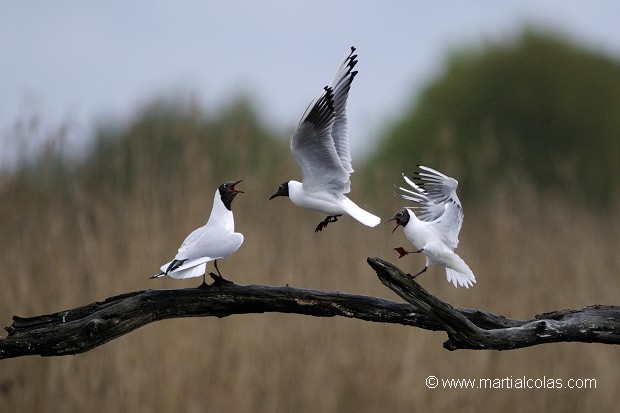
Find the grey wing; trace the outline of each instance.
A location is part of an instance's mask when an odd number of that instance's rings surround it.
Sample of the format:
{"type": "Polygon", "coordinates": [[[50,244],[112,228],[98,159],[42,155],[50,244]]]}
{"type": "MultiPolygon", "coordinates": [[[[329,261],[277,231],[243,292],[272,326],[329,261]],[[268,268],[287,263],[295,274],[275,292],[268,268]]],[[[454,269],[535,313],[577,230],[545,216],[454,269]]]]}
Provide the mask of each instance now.
{"type": "Polygon", "coordinates": [[[187,246],[183,251],[179,251],[175,259],[188,259],[207,258],[211,260],[225,257],[231,254],[239,248],[243,241],[243,235],[238,233],[223,232],[220,227],[205,227],[205,229],[195,241],[187,246]]]}
{"type": "Polygon", "coordinates": [[[313,100],[304,113],[293,135],[291,142],[291,152],[302,173],[303,185],[309,190],[332,189],[343,192],[349,188],[349,174],[343,167],[331,136],[334,120],[334,99],[333,90],[329,87],[325,87],[319,96],[313,100]]]}
{"type": "Polygon", "coordinates": [[[353,80],[358,72],[352,70],[358,62],[357,57],[354,53],[356,51],[355,47],[351,47],[351,50],[341,63],[335,73],[330,83],[334,92],[334,98],[335,118],[331,133],[334,144],[340,160],[345,171],[349,173],[353,173],[353,169],[351,163],[352,160],[350,150],[348,131],[348,126],[346,112],[346,107],[349,91],[353,80]]]}
{"type": "Polygon", "coordinates": [[[444,213],[432,223],[431,228],[442,241],[449,247],[454,250],[458,245],[459,241],[458,237],[463,221],[463,215],[462,208],[452,203],[448,202],[443,204],[444,206],[444,213]]]}
{"type": "Polygon", "coordinates": [[[205,232],[205,226],[196,229],[186,237],[182,244],[178,249],[178,251],[177,256],[184,251],[198,240],[203,232],[205,232]]]}
{"type": "Polygon", "coordinates": [[[402,198],[416,202],[419,206],[412,208],[418,211],[419,219],[433,224],[431,227],[446,244],[453,249],[459,244],[458,235],[461,229],[464,217],[463,209],[456,192],[458,181],[431,168],[418,165],[422,172],[416,172],[417,184],[403,174],[403,178],[413,189],[400,188],[405,194],[399,194],[402,198]]]}

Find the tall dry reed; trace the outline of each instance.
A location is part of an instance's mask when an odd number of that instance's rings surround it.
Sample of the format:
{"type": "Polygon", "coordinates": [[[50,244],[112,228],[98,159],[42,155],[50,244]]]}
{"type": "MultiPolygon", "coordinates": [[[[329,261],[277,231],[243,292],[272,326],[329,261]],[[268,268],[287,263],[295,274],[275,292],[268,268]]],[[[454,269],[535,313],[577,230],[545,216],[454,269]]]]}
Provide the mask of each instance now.
{"type": "MultiPolygon", "coordinates": [[[[463,411],[615,411],[618,401],[618,348],[593,344],[554,344],[507,352],[473,351],[448,352],[440,346],[446,334],[339,318],[321,319],[280,313],[231,317],[169,320],[150,325],[85,354],[58,358],[23,358],[0,361],[0,405],[3,411],[234,412],[313,412],[432,411],[448,409],[463,411]],[[442,378],[596,378],[596,390],[501,390],[481,389],[459,390],[427,389],[424,381],[429,374],[442,378]]],[[[186,234],[207,219],[216,185],[226,179],[245,179],[241,186],[246,192],[233,203],[237,229],[245,234],[245,243],[233,256],[221,261],[220,270],[234,282],[293,286],[360,293],[399,299],[380,284],[365,260],[369,255],[388,259],[410,272],[422,268],[423,258],[410,256],[399,261],[392,248],[407,243],[401,231],[392,234],[389,224],[369,229],[346,217],[317,235],[312,230],[322,216],[293,207],[286,199],[266,200],[283,180],[298,176],[284,145],[261,144],[248,148],[244,134],[253,133],[240,124],[208,154],[202,137],[187,141],[174,156],[175,168],[152,158],[147,148],[157,130],[133,130],[133,139],[118,153],[113,152],[104,169],[94,170],[87,165],[33,174],[27,184],[14,178],[5,181],[0,196],[0,298],[0,322],[9,325],[12,314],[27,316],[60,311],[125,292],[151,288],[192,288],[200,280],[147,279],[173,255],[186,234]]],[[[441,269],[434,268],[419,278],[419,282],[434,294],[455,305],[483,309],[515,318],[528,318],[540,312],[598,304],[618,304],[620,260],[615,247],[620,244],[620,216],[617,208],[604,216],[573,205],[559,197],[543,196],[523,187],[515,192],[496,188],[476,205],[465,205],[466,218],[458,251],[477,275],[478,283],[470,290],[452,288],[441,269]]],[[[372,194],[353,174],[352,199],[386,219],[403,204],[391,195],[392,180],[401,171],[376,171],[386,179],[372,194]]],[[[191,119],[179,126],[174,137],[189,136],[197,131],[191,119]]]]}

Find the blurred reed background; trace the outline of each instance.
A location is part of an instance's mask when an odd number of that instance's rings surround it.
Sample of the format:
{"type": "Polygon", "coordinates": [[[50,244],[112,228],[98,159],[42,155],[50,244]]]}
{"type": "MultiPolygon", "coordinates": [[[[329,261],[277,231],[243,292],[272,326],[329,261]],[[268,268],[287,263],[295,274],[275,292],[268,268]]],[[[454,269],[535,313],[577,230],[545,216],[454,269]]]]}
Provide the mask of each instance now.
{"type": "MultiPolygon", "coordinates": [[[[12,315],[30,316],[68,309],[125,292],[153,288],[193,288],[200,280],[148,280],[170,257],[188,233],[207,220],[215,187],[224,180],[245,179],[239,187],[245,191],[233,204],[237,229],[246,236],[242,248],[219,264],[224,276],[239,283],[281,285],[373,295],[400,300],[377,280],[365,257],[376,256],[392,261],[408,272],[422,269],[423,257],[398,259],[393,247],[408,245],[402,233],[385,224],[371,230],[346,217],[317,235],[312,230],[323,216],[293,207],[287,199],[266,200],[283,180],[299,176],[284,139],[263,126],[247,102],[240,101],[214,117],[197,103],[181,104],[162,101],[150,105],[126,127],[103,127],[87,161],[70,164],[53,147],[39,159],[3,176],[0,182],[0,279],[0,322],[9,326],[12,315]]],[[[54,358],[29,357],[0,361],[0,405],[3,411],[236,412],[308,412],[323,411],[354,412],[456,409],[463,411],[614,411],[618,401],[618,348],[596,344],[553,344],[506,352],[443,350],[444,333],[340,318],[324,319],[282,314],[260,314],[223,318],[177,319],[154,323],[82,355],[54,358]],[[429,374],[442,378],[595,378],[597,389],[525,390],[429,390],[424,383],[429,374]]],[[[447,284],[443,268],[433,268],[418,280],[430,292],[456,306],[476,308],[515,318],[530,318],[539,313],[596,304],[618,304],[620,257],[615,251],[620,242],[620,211],[617,198],[598,209],[561,191],[545,189],[516,174],[484,185],[473,178],[460,184],[477,186],[463,201],[466,216],[458,252],[474,270],[478,283],[468,290],[447,284]]],[[[422,160],[403,150],[398,168],[379,150],[374,159],[354,166],[351,198],[385,220],[405,203],[392,195],[393,184],[401,184],[400,172],[411,173],[422,160]]],[[[454,157],[441,170],[459,179],[466,165],[454,157]]],[[[504,137],[486,132],[486,139],[502,146],[504,137]]]]}

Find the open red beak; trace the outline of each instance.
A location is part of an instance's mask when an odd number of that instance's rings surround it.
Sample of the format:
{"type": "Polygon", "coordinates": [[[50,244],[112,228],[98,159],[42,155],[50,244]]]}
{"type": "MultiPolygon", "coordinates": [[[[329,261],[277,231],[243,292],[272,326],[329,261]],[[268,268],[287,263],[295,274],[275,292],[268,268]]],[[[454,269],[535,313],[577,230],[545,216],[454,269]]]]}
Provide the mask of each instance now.
{"type": "Polygon", "coordinates": [[[396,230],[400,225],[400,224],[396,218],[394,217],[391,218],[386,221],[386,223],[393,220],[396,221],[396,225],[393,229],[392,232],[393,234],[396,230]]]}
{"type": "Polygon", "coordinates": [[[238,193],[244,193],[244,191],[238,190],[234,187],[238,184],[244,180],[240,180],[235,182],[228,188],[233,192],[238,193]]]}

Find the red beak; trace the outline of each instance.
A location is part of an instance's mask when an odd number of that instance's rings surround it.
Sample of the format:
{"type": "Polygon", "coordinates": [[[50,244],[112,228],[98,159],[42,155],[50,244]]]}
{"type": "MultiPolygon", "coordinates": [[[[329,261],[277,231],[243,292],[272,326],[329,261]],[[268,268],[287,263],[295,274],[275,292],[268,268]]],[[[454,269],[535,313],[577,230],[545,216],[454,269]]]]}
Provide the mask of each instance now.
{"type": "Polygon", "coordinates": [[[393,220],[396,221],[396,225],[392,231],[393,234],[399,225],[400,227],[400,224],[396,218],[394,217],[390,218],[387,222],[386,220],[386,223],[393,220]]]}
{"type": "Polygon", "coordinates": [[[232,184],[229,189],[233,192],[238,193],[244,193],[244,191],[238,190],[234,187],[238,184],[244,180],[239,180],[232,184]]]}

